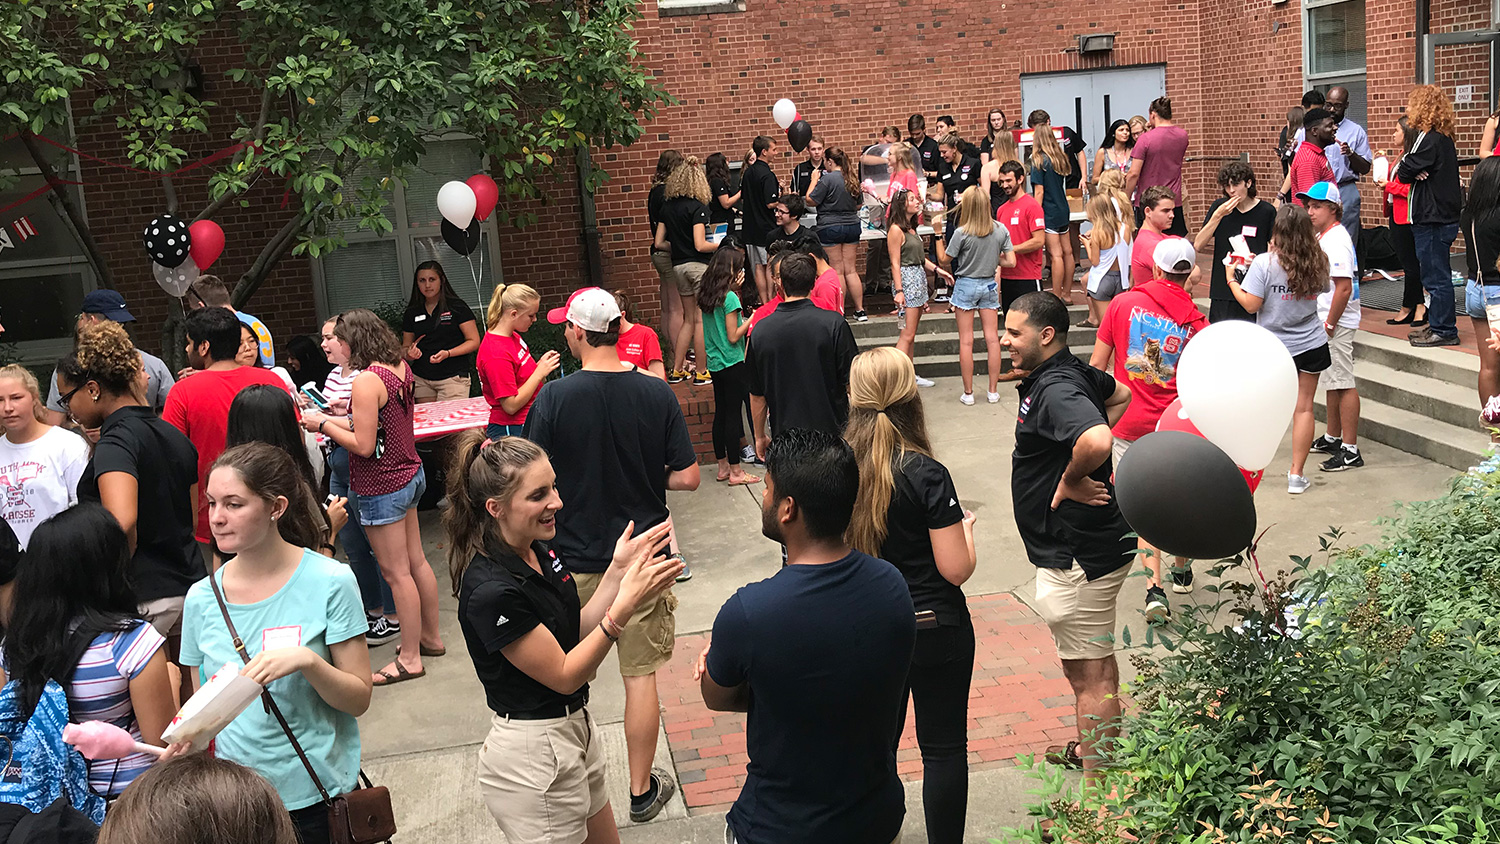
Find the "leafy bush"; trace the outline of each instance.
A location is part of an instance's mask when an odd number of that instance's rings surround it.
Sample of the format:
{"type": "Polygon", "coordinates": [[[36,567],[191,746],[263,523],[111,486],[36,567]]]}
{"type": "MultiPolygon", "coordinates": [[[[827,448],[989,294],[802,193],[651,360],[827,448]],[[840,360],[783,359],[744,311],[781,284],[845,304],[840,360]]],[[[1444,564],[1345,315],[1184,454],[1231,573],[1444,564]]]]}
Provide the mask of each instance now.
{"type": "MultiPolygon", "coordinates": [[[[1243,558],[1220,563],[1221,582],[1218,604],[1180,612],[1166,634],[1148,633],[1148,645],[1159,638],[1167,653],[1131,656],[1139,675],[1129,689],[1137,705],[1123,718],[1123,733],[1107,752],[1111,767],[1096,788],[1075,790],[1058,770],[1037,769],[1049,801],[1032,812],[1053,820],[1056,841],[1121,841],[1123,833],[1145,842],[1290,842],[1396,844],[1500,841],[1500,634],[1500,475],[1476,472],[1460,477],[1443,498],[1407,506],[1376,545],[1340,551],[1336,529],[1319,540],[1330,564],[1314,571],[1309,557],[1293,557],[1290,573],[1279,572],[1264,591],[1253,585],[1243,558]],[[1211,621],[1221,608],[1230,609],[1236,623],[1216,626],[1211,621]]],[[[1038,830],[1007,830],[1010,840],[1039,840],[1038,830]]]]}

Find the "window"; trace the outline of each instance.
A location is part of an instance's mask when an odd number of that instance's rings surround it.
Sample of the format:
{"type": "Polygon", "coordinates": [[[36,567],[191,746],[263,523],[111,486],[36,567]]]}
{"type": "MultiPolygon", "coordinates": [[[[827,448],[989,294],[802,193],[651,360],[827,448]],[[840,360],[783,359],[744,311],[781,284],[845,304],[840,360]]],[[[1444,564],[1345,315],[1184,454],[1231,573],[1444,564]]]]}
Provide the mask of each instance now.
{"type": "Polygon", "coordinates": [[[439,260],[452,287],[480,315],[500,274],[494,217],[481,224],[481,245],[470,256],[461,256],[448,247],[440,233],[442,219],[435,204],[438,191],[446,181],[464,179],[484,170],[482,156],[469,140],[447,140],[431,143],[404,186],[393,180],[386,212],[394,227],[392,235],[378,236],[347,223],[344,230],[349,245],[324,256],[319,263],[322,286],[322,317],[358,307],[372,308],[383,303],[399,303],[403,307],[409,298],[416,266],[428,260],[439,260]]]}
{"type": "Polygon", "coordinates": [[[1304,37],[1304,70],[1307,86],[1325,92],[1333,86],[1344,86],[1350,93],[1347,118],[1367,127],[1365,0],[1305,0],[1304,37]]]}
{"type": "MultiPolygon", "coordinates": [[[[24,198],[47,185],[19,138],[0,142],[0,208],[7,208],[0,216],[0,302],[6,303],[0,322],[7,329],[2,341],[16,344],[24,360],[45,360],[65,354],[84,293],[96,285],[96,276],[71,226],[49,189],[30,199],[24,198]]],[[[79,181],[76,156],[60,152],[50,161],[62,179],[79,181]]],[[[83,192],[79,186],[67,186],[75,203],[83,209],[83,192]]]]}
{"type": "Polygon", "coordinates": [[[746,9],[743,0],[658,0],[658,12],[660,16],[698,15],[731,12],[742,12],[746,9]]]}

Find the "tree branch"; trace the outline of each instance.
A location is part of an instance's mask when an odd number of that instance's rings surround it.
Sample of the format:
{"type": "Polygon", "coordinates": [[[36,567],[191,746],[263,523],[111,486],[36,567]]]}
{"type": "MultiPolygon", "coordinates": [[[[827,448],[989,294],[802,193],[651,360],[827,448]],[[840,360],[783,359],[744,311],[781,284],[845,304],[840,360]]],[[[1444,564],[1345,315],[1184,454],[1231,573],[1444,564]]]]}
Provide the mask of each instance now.
{"type": "MultiPolygon", "coordinates": [[[[273,98],[271,90],[268,86],[263,88],[259,114],[251,142],[257,149],[263,141],[268,123],[273,98]]],[[[193,222],[209,219],[238,195],[235,191],[226,190],[223,195],[211,202],[194,218],[193,222]]],[[[236,162],[241,160],[242,153],[236,153],[231,160],[236,162]]]]}
{"type": "Polygon", "coordinates": [[[67,219],[76,233],[93,268],[100,286],[104,288],[114,288],[112,276],[98,244],[84,220],[81,212],[31,132],[23,130],[20,134],[20,139],[61,206],[67,219]]]}
{"type": "Polygon", "coordinates": [[[305,212],[301,212],[286,223],[271,239],[261,251],[250,268],[240,277],[231,296],[233,305],[237,308],[241,307],[256,291],[265,278],[281,259],[287,255],[295,243],[296,235],[300,233],[310,218],[305,212]]]}

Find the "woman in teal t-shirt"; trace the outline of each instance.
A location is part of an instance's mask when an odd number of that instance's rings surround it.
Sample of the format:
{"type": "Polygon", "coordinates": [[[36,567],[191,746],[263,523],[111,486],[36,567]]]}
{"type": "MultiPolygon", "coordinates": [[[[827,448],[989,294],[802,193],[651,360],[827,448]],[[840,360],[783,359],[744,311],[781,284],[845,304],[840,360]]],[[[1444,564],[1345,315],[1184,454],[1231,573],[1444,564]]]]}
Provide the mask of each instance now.
{"type": "Polygon", "coordinates": [[[744,472],[740,466],[742,437],[741,408],[748,399],[750,375],[745,359],[746,337],[750,324],[743,318],[741,302],[735,290],[742,284],[744,256],[735,243],[729,248],[720,248],[711,260],[699,286],[698,303],[703,315],[705,345],[709,371],[713,379],[715,413],[712,425],[712,441],[718,464],[717,480],[732,485],[743,485],[759,482],[760,478],[744,472]]]}
{"type": "MultiPolygon", "coordinates": [[[[228,663],[241,666],[241,673],[267,687],[329,796],[355,789],[360,765],[360,740],[356,717],[368,709],[373,685],[365,636],[368,629],[355,577],[347,566],[308,550],[325,542],[327,530],[312,493],[286,453],[263,443],[247,443],[224,451],[209,469],[206,492],[210,529],[219,550],[233,556],[212,576],[221,588],[230,617],[251,659],[243,666],[208,579],[191,586],[184,605],[181,664],[194,670],[195,687],[228,663]]],[[[327,809],[312,778],[271,713],[253,703],[216,736],[216,755],[255,769],[277,789],[305,843],[329,841],[327,809]]]]}

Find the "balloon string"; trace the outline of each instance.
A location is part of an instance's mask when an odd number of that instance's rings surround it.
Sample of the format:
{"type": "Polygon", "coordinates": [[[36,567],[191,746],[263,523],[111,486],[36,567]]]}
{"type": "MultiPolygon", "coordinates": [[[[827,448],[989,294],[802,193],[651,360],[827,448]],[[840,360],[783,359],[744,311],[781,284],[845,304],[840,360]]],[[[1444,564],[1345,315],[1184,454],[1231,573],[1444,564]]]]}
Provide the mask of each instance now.
{"type": "Polygon", "coordinates": [[[1268,581],[1264,575],[1256,553],[1259,544],[1265,534],[1276,524],[1274,523],[1262,530],[1249,547],[1247,553],[1252,563],[1253,570],[1267,599],[1270,597],[1268,581]]]}

